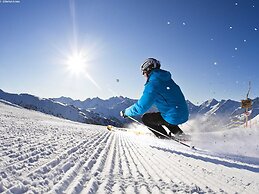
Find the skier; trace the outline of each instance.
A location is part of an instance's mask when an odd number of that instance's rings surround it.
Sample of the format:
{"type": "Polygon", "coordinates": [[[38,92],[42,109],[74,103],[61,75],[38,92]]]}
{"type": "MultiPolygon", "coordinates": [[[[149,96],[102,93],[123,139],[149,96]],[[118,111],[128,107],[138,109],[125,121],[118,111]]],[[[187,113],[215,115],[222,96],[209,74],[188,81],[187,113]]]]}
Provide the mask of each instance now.
{"type": "Polygon", "coordinates": [[[160,69],[161,65],[159,61],[153,58],[147,58],[141,66],[141,70],[143,75],[145,76],[147,80],[145,84],[143,93],[140,99],[136,103],[131,106],[120,112],[120,115],[125,118],[128,116],[133,116],[145,114],[142,117],[142,122],[147,126],[158,131],[164,135],[164,136],[154,131],[152,131],[157,137],[162,138],[166,138],[163,136],[171,137],[173,132],[174,135],[183,135],[183,131],[177,126],[187,121],[189,116],[188,109],[184,96],[180,88],[171,78],[170,72],[160,69]],[[148,113],[144,113],[154,104],[160,112],[148,113]],[[169,129],[170,133],[167,133],[163,126],[165,126],[169,129]]]}

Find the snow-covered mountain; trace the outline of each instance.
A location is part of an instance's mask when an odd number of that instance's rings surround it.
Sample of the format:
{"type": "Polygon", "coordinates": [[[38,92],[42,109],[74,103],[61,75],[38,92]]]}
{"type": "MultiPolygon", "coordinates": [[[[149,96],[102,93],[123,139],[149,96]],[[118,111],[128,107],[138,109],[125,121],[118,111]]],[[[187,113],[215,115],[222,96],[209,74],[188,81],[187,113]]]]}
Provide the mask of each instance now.
{"type": "Polygon", "coordinates": [[[52,98],[51,100],[69,105],[72,105],[79,108],[93,111],[107,118],[109,118],[115,120],[119,122],[124,122],[128,121],[126,120],[119,115],[119,112],[125,109],[135,103],[138,100],[130,99],[125,97],[119,96],[121,97],[113,97],[106,100],[103,100],[97,97],[92,99],[89,98],[83,101],[77,100],[73,100],[70,98],[65,97],[57,98],[52,98]]]}
{"type": "MultiPolygon", "coordinates": [[[[131,120],[120,117],[119,112],[135,103],[137,100],[132,99],[120,96],[121,97],[114,97],[104,100],[97,97],[92,99],[89,98],[83,101],[78,100],[74,100],[68,97],[64,97],[47,99],[43,99],[27,94],[9,94],[0,90],[0,98],[27,108],[35,110],[76,121],[87,123],[110,124],[117,126],[121,126],[124,124],[131,122],[131,120]]],[[[244,114],[245,110],[241,108],[241,103],[230,99],[218,101],[216,99],[212,99],[206,101],[200,105],[195,105],[187,100],[190,114],[190,120],[199,120],[200,125],[206,126],[208,125],[213,126],[218,129],[221,126],[227,126],[230,128],[244,124],[245,118],[244,114]]],[[[252,119],[259,114],[259,98],[255,98],[253,101],[253,107],[250,111],[249,119],[252,119]]],[[[210,127],[211,130],[214,127],[210,127]]]]}
{"type": "MultiPolygon", "coordinates": [[[[196,119],[202,117],[204,123],[210,123],[210,125],[219,126],[223,126],[228,125],[226,126],[232,127],[237,126],[243,124],[245,119],[244,114],[245,110],[241,108],[241,103],[236,101],[230,100],[225,100],[217,101],[216,99],[212,99],[206,101],[200,105],[197,106],[187,100],[188,105],[190,114],[190,119],[196,119]]],[[[100,114],[101,115],[114,120],[125,122],[126,120],[120,117],[119,112],[123,110],[136,102],[136,100],[131,99],[123,97],[113,97],[107,100],[103,100],[99,98],[88,99],[84,100],[86,101],[74,100],[70,98],[63,97],[59,98],[53,98],[52,100],[88,110],[91,110],[100,114]]],[[[254,118],[255,116],[259,114],[259,98],[253,99],[253,109],[251,110],[251,114],[250,119],[254,118]]]]}
{"type": "Polygon", "coordinates": [[[199,106],[198,111],[197,113],[200,114],[205,114],[211,110],[214,106],[218,104],[218,101],[214,99],[210,100],[208,100],[203,103],[199,106]]]}
{"type": "MultiPolygon", "coordinates": [[[[214,99],[205,102],[198,106],[193,105],[190,101],[188,104],[190,112],[190,119],[197,119],[197,117],[200,121],[202,116],[203,123],[209,123],[209,125],[217,127],[222,126],[226,126],[229,128],[235,127],[244,124],[245,120],[245,109],[241,108],[241,102],[236,101],[228,99],[229,100],[224,100],[218,101],[214,99]]],[[[249,119],[252,119],[259,114],[259,99],[258,97],[252,100],[253,106],[252,104],[252,109],[249,110],[250,114],[249,119]]]]}
{"type": "Polygon", "coordinates": [[[117,126],[121,124],[119,123],[111,120],[101,116],[99,114],[92,111],[88,110],[81,109],[72,105],[69,105],[58,102],[48,99],[42,99],[38,97],[28,94],[15,94],[7,93],[1,90],[0,91],[0,99],[7,101],[25,108],[41,112],[70,120],[85,123],[94,124],[107,125],[109,124],[117,126]]]}

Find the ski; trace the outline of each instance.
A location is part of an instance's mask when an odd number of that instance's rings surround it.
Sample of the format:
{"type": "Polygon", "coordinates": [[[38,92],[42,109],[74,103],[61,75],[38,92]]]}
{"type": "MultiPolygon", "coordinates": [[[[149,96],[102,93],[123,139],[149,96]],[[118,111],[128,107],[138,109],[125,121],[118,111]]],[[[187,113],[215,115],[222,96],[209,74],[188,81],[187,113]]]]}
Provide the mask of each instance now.
{"type": "Polygon", "coordinates": [[[192,149],[196,150],[195,146],[188,144],[184,142],[182,141],[184,140],[182,140],[176,136],[171,136],[171,139],[181,144],[182,145],[183,145],[192,149]]]}
{"type": "Polygon", "coordinates": [[[143,124],[137,120],[129,116],[126,117],[132,120],[141,125],[143,125],[148,128],[148,129],[157,133],[168,139],[171,139],[175,141],[184,146],[188,147],[192,149],[197,150],[195,147],[196,146],[190,145],[189,144],[182,142],[179,138],[178,140],[177,136],[172,136],[170,137],[164,134],[159,132],[160,131],[157,131],[154,129],[143,124]]]}

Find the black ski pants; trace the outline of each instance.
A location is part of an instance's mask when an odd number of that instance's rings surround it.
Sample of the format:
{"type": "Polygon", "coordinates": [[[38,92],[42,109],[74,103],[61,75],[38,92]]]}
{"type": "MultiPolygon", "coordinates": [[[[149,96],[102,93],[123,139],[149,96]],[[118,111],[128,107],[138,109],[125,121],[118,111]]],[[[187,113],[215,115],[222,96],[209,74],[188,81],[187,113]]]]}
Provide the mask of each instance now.
{"type": "MultiPolygon", "coordinates": [[[[178,125],[174,125],[170,124],[163,119],[160,112],[156,112],[158,113],[145,113],[142,117],[142,122],[147,126],[169,137],[171,137],[170,136],[162,126],[163,125],[167,127],[170,131],[171,133],[176,134],[182,134],[183,132],[179,127],[178,125]]],[[[164,136],[154,131],[152,131],[157,137],[161,138],[165,137],[164,136]]]]}

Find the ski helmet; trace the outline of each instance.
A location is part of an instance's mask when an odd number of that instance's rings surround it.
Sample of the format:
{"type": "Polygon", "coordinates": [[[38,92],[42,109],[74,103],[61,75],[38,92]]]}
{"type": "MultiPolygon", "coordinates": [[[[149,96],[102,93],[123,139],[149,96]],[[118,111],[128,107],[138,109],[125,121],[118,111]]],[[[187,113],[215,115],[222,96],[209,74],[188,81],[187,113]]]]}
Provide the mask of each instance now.
{"type": "Polygon", "coordinates": [[[143,74],[147,72],[149,73],[152,69],[159,69],[161,65],[159,61],[153,58],[148,58],[148,60],[147,58],[141,66],[141,68],[142,74],[143,74]]]}

